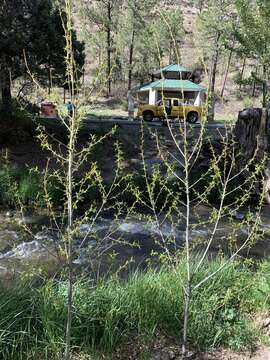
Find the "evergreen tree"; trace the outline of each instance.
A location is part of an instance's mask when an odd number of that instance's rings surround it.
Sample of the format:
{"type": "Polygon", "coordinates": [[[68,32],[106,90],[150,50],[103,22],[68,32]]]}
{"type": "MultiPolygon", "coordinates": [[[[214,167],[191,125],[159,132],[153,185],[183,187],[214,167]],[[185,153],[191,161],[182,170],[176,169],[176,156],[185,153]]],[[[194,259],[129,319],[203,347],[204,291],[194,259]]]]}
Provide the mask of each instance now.
{"type": "MultiPolygon", "coordinates": [[[[49,86],[52,84],[64,86],[66,69],[65,62],[65,45],[64,30],[62,26],[62,20],[59,11],[53,4],[51,0],[4,0],[0,6],[0,84],[2,96],[2,112],[6,115],[11,114],[11,82],[29,71],[41,81],[49,86]]],[[[78,68],[82,67],[84,62],[83,48],[83,44],[77,41],[74,32],[74,56],[78,63],[78,68]]]]}
{"type": "Polygon", "coordinates": [[[164,1],[127,0],[127,10],[121,16],[121,23],[118,41],[120,45],[118,51],[122,54],[123,68],[128,70],[128,89],[130,89],[134,77],[141,83],[147,79],[151,71],[160,67],[169,61],[180,62],[179,38],[183,38],[183,22],[181,10],[178,7],[174,9],[172,7],[164,8],[164,1]]]}
{"type": "Polygon", "coordinates": [[[86,32],[86,36],[95,45],[99,54],[99,62],[103,63],[104,59],[106,62],[106,78],[107,96],[111,96],[111,86],[114,66],[113,55],[115,52],[115,38],[117,34],[118,28],[119,13],[123,0],[95,0],[84,2],[82,5],[81,15],[84,20],[84,24],[87,28],[86,32]]]}
{"type": "Polygon", "coordinates": [[[208,65],[209,71],[208,107],[208,121],[213,121],[215,114],[216,78],[219,61],[224,50],[232,50],[234,46],[234,38],[232,30],[236,14],[234,5],[231,0],[207,0],[206,10],[200,14],[199,30],[200,34],[199,39],[203,52],[204,58],[204,62],[208,65]]]}
{"type": "MultiPolygon", "coordinates": [[[[270,6],[268,0],[254,0],[247,2],[244,0],[236,0],[236,4],[238,19],[234,27],[234,32],[236,39],[237,51],[239,54],[243,54],[248,58],[256,61],[260,65],[261,71],[260,79],[262,83],[263,96],[262,105],[265,107],[267,103],[267,83],[269,79],[270,53],[270,28],[269,24],[270,14],[270,6]]],[[[259,73],[256,72],[256,76],[258,80],[259,73]]]]}

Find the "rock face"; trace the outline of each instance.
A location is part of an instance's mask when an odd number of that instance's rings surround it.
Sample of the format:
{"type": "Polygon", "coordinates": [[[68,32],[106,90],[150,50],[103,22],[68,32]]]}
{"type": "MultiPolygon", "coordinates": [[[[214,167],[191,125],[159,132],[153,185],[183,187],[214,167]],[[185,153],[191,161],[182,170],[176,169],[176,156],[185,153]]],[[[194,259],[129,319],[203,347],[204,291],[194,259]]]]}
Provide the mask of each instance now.
{"type": "Polygon", "coordinates": [[[236,167],[238,171],[242,171],[242,176],[248,179],[258,164],[262,165],[263,167],[265,179],[264,184],[264,189],[259,189],[259,182],[263,179],[258,179],[257,193],[265,191],[265,198],[267,203],[270,204],[270,162],[266,161],[269,154],[269,131],[268,127],[269,113],[269,109],[249,108],[239,112],[238,119],[235,126],[234,135],[237,147],[236,167]]]}
{"type": "Polygon", "coordinates": [[[267,111],[259,108],[255,108],[253,109],[245,109],[239,112],[238,119],[236,123],[234,133],[238,148],[239,152],[238,159],[242,166],[246,164],[255,156],[256,161],[262,160],[265,154],[268,149],[268,120],[267,111]]]}
{"type": "MultiPolygon", "coordinates": [[[[164,167],[164,162],[160,155],[160,149],[164,154],[168,154],[168,152],[179,159],[180,155],[169,128],[161,123],[155,126],[148,124],[137,122],[130,122],[130,124],[122,123],[117,124],[117,131],[112,135],[104,140],[93,156],[93,161],[97,161],[104,174],[106,181],[111,182],[114,175],[115,165],[113,159],[114,149],[114,145],[117,140],[120,143],[124,156],[123,164],[126,171],[139,173],[142,169],[142,155],[141,157],[142,142],[143,140],[143,151],[148,173],[151,173],[154,166],[159,165],[164,167]],[[160,148],[158,150],[157,141],[160,148]]],[[[89,123],[87,126],[87,132],[97,133],[99,135],[104,135],[109,133],[115,124],[103,123],[89,123]]],[[[201,129],[200,126],[188,126],[187,135],[188,142],[191,150],[195,140],[199,137],[201,129]]],[[[221,135],[225,133],[225,129],[221,129],[213,127],[206,130],[205,139],[213,138],[218,140],[222,137],[221,135]]],[[[172,124],[172,132],[178,145],[183,141],[183,137],[180,133],[178,125],[172,124]]],[[[169,159],[173,162],[173,156],[169,159]]]]}

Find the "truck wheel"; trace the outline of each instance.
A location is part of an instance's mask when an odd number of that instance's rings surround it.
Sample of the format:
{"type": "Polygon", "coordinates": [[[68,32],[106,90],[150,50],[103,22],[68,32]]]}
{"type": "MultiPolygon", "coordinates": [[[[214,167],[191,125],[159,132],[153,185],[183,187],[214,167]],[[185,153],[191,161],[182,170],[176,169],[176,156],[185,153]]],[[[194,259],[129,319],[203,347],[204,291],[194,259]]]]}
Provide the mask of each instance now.
{"type": "Polygon", "coordinates": [[[187,122],[191,123],[193,124],[197,122],[199,118],[198,113],[194,112],[190,112],[189,114],[188,112],[187,118],[187,122]]]}
{"type": "Polygon", "coordinates": [[[152,112],[150,111],[146,111],[143,113],[143,117],[144,121],[149,122],[153,120],[154,116],[152,112]]]}

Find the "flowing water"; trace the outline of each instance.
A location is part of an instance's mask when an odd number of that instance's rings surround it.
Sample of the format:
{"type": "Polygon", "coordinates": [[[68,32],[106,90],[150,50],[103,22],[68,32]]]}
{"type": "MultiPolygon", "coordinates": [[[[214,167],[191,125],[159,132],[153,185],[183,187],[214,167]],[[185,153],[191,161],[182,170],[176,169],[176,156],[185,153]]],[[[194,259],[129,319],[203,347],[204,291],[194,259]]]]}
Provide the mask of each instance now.
{"type": "MultiPolygon", "coordinates": [[[[158,255],[163,253],[170,254],[183,247],[185,239],[185,217],[174,218],[173,224],[168,220],[160,219],[158,223],[153,216],[143,216],[138,214],[128,218],[117,219],[101,217],[93,224],[82,224],[74,240],[74,266],[78,271],[82,271],[86,274],[93,271],[103,273],[116,271],[125,272],[139,267],[143,269],[150,264],[156,264],[158,255]]],[[[64,247],[59,232],[49,226],[48,218],[40,214],[34,214],[22,217],[22,215],[0,212],[0,279],[10,282],[22,277],[31,275],[40,276],[53,276],[63,270],[63,264],[65,256],[64,247]],[[27,226],[32,232],[24,231],[22,226],[27,226]]],[[[217,230],[210,247],[210,254],[216,254],[223,251],[229,254],[243,244],[249,235],[250,227],[241,223],[245,216],[245,212],[236,212],[233,217],[223,217],[218,225],[217,230]]],[[[202,251],[214,228],[214,223],[209,220],[211,211],[207,206],[199,206],[192,210],[189,238],[198,251],[202,251]]],[[[264,258],[270,256],[270,207],[265,207],[261,215],[261,222],[259,228],[260,237],[256,242],[245,247],[238,255],[260,258],[264,258]]]]}

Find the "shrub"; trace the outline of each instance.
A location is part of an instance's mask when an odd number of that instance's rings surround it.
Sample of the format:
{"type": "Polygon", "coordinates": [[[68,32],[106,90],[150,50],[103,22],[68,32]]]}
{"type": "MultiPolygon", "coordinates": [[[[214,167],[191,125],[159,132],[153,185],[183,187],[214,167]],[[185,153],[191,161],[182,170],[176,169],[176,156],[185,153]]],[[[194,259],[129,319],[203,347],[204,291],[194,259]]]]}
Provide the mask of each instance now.
{"type": "Polygon", "coordinates": [[[252,108],[254,105],[254,99],[253,99],[249,97],[245,97],[242,102],[243,106],[243,108],[252,108]]]}
{"type": "MultiPolygon", "coordinates": [[[[41,207],[45,205],[44,194],[43,175],[36,169],[29,169],[25,167],[21,168],[5,164],[0,169],[0,206],[16,207],[21,204],[27,206],[34,206],[41,207]]],[[[63,186],[52,174],[48,180],[48,192],[53,204],[57,205],[63,200],[63,186]]]]}

